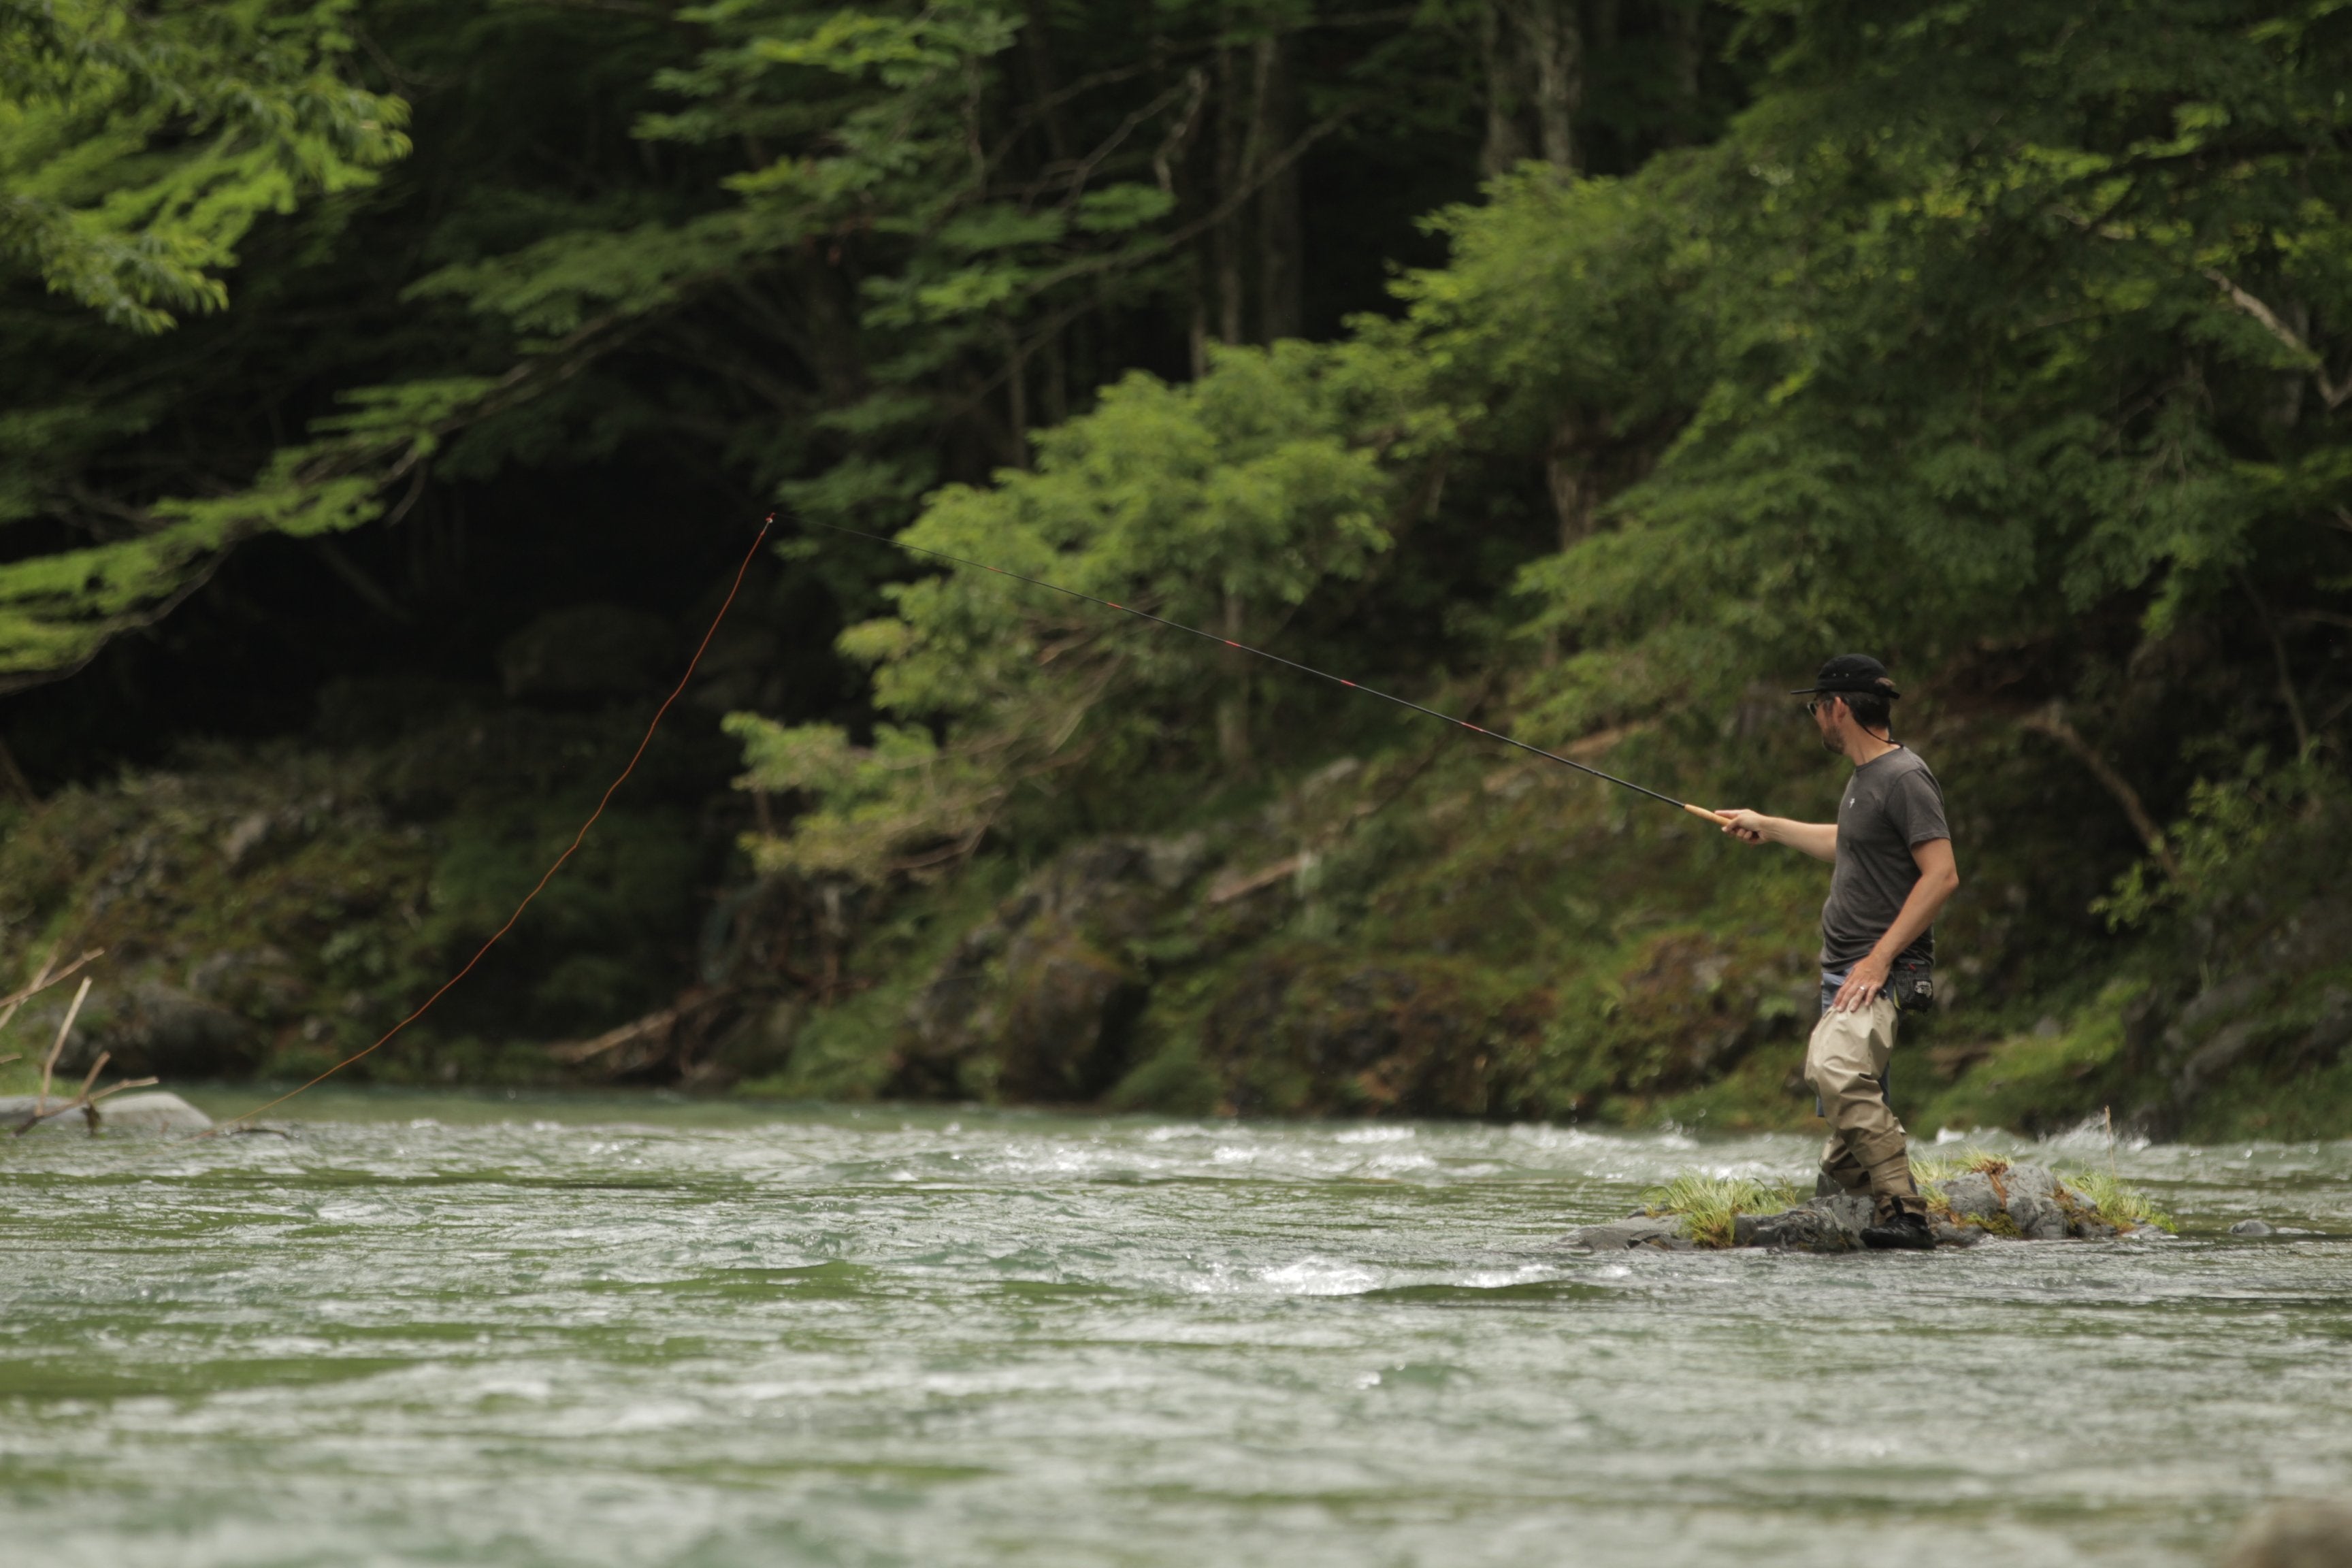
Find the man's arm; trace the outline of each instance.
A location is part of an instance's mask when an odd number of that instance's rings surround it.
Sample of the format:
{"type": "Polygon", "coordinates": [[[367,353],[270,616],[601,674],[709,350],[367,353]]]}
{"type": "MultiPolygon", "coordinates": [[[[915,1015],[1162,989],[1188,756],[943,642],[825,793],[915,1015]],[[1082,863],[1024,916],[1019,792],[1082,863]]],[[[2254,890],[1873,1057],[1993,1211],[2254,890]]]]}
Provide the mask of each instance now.
{"type": "Polygon", "coordinates": [[[1867,1006],[1882,991],[1895,958],[1927,930],[1960,883],[1949,838],[1937,838],[1913,845],[1911,853],[1920,873],[1896,918],[1865,958],[1854,963],[1832,1005],[1833,1011],[1854,1011],[1867,1006]]]}
{"type": "Polygon", "coordinates": [[[1766,816],[1745,808],[1720,808],[1717,814],[1728,819],[1721,830],[1750,844],[1777,843],[1789,846],[1822,861],[1833,861],[1836,854],[1837,829],[1834,824],[1812,824],[1766,816]]]}

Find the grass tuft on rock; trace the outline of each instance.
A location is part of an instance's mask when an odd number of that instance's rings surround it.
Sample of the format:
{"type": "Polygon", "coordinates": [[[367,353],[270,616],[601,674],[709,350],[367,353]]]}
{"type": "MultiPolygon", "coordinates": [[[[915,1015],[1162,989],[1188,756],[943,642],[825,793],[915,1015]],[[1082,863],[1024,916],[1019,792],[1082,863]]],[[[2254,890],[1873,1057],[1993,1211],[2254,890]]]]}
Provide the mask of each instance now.
{"type": "Polygon", "coordinates": [[[1779,1214],[1796,1205],[1801,1200],[1794,1186],[1749,1177],[1717,1175],[1700,1172],[1686,1172],[1643,1194],[1644,1212],[1651,1216],[1680,1218],[1685,1237],[1703,1247],[1724,1249],[1733,1244],[1734,1219],[1743,1214],[1779,1214]]]}
{"type": "Polygon", "coordinates": [[[2074,1169],[2061,1172],[2063,1186],[2088,1202],[2093,1214],[2100,1222],[2124,1230],[2151,1226],[2169,1232],[2178,1229],[2175,1221],[2146,1194],[2110,1171],[2074,1169]]]}

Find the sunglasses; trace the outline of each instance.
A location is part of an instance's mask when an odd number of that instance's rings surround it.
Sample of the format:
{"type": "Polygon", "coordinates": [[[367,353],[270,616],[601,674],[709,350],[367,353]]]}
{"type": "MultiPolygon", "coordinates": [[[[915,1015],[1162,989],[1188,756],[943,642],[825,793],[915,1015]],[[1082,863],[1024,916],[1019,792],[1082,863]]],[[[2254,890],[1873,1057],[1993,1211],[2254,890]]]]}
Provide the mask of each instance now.
{"type": "Polygon", "coordinates": [[[1804,706],[1804,711],[1810,716],[1817,716],[1824,708],[1840,700],[1837,696],[1822,695],[1811,698],[1804,706]]]}

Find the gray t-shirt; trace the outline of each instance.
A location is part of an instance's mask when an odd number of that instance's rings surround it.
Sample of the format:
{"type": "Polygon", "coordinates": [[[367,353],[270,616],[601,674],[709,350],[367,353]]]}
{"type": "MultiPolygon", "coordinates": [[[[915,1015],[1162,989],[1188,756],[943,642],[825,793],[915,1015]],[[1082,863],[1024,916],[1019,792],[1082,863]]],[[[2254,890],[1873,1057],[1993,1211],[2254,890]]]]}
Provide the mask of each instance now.
{"type": "MultiPolygon", "coordinates": [[[[1927,841],[1950,837],[1939,785],[1927,764],[1910,750],[1897,747],[1853,771],[1837,814],[1838,835],[1832,882],[1822,910],[1822,968],[1838,973],[1866,955],[1892,926],[1919,876],[1912,847],[1927,841]]],[[[1923,933],[1899,957],[1898,962],[1933,964],[1933,930],[1923,933]]]]}

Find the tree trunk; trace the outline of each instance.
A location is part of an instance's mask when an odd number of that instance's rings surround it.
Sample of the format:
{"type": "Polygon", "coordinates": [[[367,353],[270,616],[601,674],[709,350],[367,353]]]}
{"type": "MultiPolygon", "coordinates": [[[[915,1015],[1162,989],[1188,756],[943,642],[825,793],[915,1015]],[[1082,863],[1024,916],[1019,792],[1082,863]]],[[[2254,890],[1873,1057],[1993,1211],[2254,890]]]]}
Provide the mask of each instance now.
{"type": "Polygon", "coordinates": [[[1047,32],[1046,8],[1041,0],[1027,0],[1024,9],[1024,23],[1021,29],[1024,50],[1032,80],[1034,99],[1049,154],[1055,163],[1066,164],[1072,160],[1072,150],[1060,108],[1053,101],[1057,86],[1047,32]]]}
{"type": "Polygon", "coordinates": [[[1573,123],[1582,93],[1582,39],[1572,0],[1525,0],[1524,28],[1534,70],[1534,108],[1540,156],[1560,169],[1574,170],[1578,165],[1573,123]]]}
{"type": "Polygon", "coordinates": [[[1668,0],[1666,21],[1673,73],[1675,114],[1665,139],[1669,145],[1687,145],[1696,142],[1702,49],[1702,0],[1668,0]]]}
{"type": "Polygon", "coordinates": [[[1503,13],[1507,0],[1492,0],[1479,13],[1479,41],[1486,87],[1486,125],[1481,157],[1481,174],[1488,179],[1505,173],[1527,157],[1527,146],[1519,132],[1517,117],[1524,96],[1524,63],[1517,47],[1517,31],[1503,13]]]}
{"type": "Polygon", "coordinates": [[[1558,522],[1559,548],[1564,551],[1589,537],[1593,531],[1593,515],[1600,497],[1588,426],[1576,409],[1563,415],[1546,453],[1546,479],[1558,522]]]}
{"type": "Polygon", "coordinates": [[[1481,43],[1488,89],[1487,133],[1481,165],[1490,176],[1525,157],[1528,148],[1557,167],[1573,171],[1579,163],[1573,123],[1581,105],[1583,84],[1583,37],[1576,0],[1492,0],[1481,20],[1481,43]]]}
{"type": "MultiPolygon", "coordinates": [[[[1217,168],[1212,203],[1223,205],[1239,190],[1246,174],[1248,116],[1237,52],[1228,47],[1218,54],[1217,168]]],[[[1242,212],[1238,206],[1215,226],[1212,243],[1220,341],[1230,345],[1244,342],[1243,251],[1242,212]]]]}
{"type": "MultiPolygon", "coordinates": [[[[1303,234],[1298,166],[1294,161],[1269,178],[1257,195],[1257,237],[1261,265],[1259,342],[1268,342],[1302,332],[1303,234]]],[[[1296,98],[1283,37],[1272,34],[1256,44],[1250,165],[1244,172],[1245,179],[1283,153],[1296,135],[1296,98]]]]}

